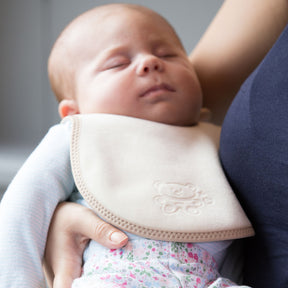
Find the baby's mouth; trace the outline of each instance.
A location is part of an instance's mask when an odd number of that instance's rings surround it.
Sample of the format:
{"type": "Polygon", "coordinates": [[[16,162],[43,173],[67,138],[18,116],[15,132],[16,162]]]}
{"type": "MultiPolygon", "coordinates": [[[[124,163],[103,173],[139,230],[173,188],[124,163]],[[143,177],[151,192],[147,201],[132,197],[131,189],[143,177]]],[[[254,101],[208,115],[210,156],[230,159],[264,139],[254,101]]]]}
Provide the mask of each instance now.
{"type": "Polygon", "coordinates": [[[153,94],[157,94],[163,92],[176,92],[176,90],[172,87],[169,85],[165,83],[163,83],[159,85],[155,85],[149,88],[142,93],[141,92],[140,97],[146,97],[153,94]]]}

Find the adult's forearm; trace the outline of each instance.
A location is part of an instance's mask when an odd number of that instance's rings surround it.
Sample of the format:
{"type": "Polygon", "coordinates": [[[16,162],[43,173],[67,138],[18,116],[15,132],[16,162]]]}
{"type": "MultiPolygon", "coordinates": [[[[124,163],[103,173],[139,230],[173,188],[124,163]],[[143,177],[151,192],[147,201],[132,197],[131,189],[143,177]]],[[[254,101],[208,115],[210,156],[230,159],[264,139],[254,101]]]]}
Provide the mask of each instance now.
{"type": "Polygon", "coordinates": [[[190,58],[198,74],[202,87],[204,95],[204,106],[212,110],[213,122],[221,123],[229,105],[235,95],[243,82],[260,62],[272,46],[287,23],[288,19],[288,0],[226,0],[198,44],[192,52],[190,58]]]}

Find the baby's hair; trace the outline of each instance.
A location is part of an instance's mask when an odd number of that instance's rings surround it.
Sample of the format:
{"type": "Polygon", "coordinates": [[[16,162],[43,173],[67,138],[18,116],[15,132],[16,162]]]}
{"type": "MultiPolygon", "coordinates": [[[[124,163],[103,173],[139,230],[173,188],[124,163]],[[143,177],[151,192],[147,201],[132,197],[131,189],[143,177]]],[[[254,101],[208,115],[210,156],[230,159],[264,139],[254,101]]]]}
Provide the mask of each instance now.
{"type": "Polygon", "coordinates": [[[86,21],[93,16],[93,20],[100,15],[108,14],[110,8],[117,9],[117,13],[121,13],[121,9],[128,9],[137,11],[139,13],[146,13],[158,17],[169,27],[184,50],[183,46],[175,30],[165,18],[156,12],[146,7],[134,4],[109,4],[107,5],[99,6],[85,12],[73,20],[61,33],[57,39],[51,51],[48,61],[48,74],[52,90],[54,93],[59,103],[64,99],[73,99],[75,95],[75,70],[76,68],[72,53],[71,44],[69,42],[75,28],[77,29],[81,23],[86,21]]]}

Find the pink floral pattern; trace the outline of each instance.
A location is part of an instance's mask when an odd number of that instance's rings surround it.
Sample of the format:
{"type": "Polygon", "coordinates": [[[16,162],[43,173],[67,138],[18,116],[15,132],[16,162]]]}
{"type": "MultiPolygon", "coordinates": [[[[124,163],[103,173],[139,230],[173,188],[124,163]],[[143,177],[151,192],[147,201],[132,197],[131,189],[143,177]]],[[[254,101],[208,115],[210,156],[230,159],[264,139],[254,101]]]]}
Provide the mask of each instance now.
{"type": "Polygon", "coordinates": [[[111,250],[102,247],[95,242],[91,242],[85,256],[85,264],[83,268],[83,275],[74,281],[72,288],[88,287],[103,288],[114,288],[118,287],[125,288],[142,288],[146,287],[161,288],[187,288],[202,288],[206,287],[213,288],[229,287],[236,286],[231,281],[220,277],[214,260],[205,250],[194,244],[157,241],[140,238],[130,241],[123,249],[111,250]]]}

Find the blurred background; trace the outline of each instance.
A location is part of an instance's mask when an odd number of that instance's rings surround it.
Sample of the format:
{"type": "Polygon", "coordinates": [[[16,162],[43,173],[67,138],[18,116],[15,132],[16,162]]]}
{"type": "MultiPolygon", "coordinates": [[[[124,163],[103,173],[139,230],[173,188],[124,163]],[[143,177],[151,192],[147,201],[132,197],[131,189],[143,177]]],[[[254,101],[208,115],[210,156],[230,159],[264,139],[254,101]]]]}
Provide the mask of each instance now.
{"type": "Polygon", "coordinates": [[[47,131],[51,125],[58,123],[60,119],[58,115],[57,103],[50,89],[46,68],[48,56],[51,48],[58,35],[71,20],[84,11],[98,5],[121,2],[139,4],[150,7],[160,13],[173,25],[183,42],[187,53],[191,51],[198,41],[224,0],[179,0],[175,1],[169,0],[108,1],[78,0],[0,0],[0,7],[0,145],[0,199],[7,186],[19,168],[47,131]]]}

